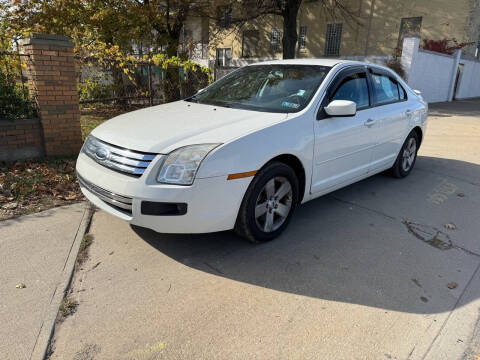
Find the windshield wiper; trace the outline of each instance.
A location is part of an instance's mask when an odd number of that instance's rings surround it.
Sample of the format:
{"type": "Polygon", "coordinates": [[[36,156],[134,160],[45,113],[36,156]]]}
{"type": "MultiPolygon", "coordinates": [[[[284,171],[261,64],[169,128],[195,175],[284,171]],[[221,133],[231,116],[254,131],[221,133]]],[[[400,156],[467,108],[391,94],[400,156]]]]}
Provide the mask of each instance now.
{"type": "Polygon", "coordinates": [[[224,102],[218,101],[213,101],[211,100],[207,102],[204,102],[204,104],[209,105],[219,106],[222,107],[231,108],[233,107],[229,104],[224,102]]]}
{"type": "Polygon", "coordinates": [[[185,99],[185,101],[199,103],[199,101],[196,97],[195,95],[189,98],[185,99]]]}

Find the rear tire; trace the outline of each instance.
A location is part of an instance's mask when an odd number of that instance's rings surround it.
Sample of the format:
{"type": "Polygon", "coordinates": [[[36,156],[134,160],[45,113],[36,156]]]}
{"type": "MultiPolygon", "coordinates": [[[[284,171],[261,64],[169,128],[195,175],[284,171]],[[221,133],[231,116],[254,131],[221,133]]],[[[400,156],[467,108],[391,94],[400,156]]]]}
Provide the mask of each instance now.
{"type": "Polygon", "coordinates": [[[419,139],[417,133],[414,131],[412,131],[407,138],[404,143],[398,155],[395,163],[391,169],[392,175],[397,178],[403,178],[409,175],[413,168],[415,164],[418,150],[419,146],[419,139]]]}
{"type": "Polygon", "coordinates": [[[239,212],[234,230],[240,236],[253,243],[265,242],[272,240],[280,235],[288,225],[297,205],[299,188],[298,180],[294,171],[288,165],[278,162],[272,162],[260,170],[254,178],[246,192],[241,206],[239,212]]]}

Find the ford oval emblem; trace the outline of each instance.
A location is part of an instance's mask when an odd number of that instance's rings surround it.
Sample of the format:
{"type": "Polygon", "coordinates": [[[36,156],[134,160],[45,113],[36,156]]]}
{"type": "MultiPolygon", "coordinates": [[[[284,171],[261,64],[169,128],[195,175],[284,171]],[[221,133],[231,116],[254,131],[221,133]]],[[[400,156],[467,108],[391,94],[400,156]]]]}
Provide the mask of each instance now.
{"type": "Polygon", "coordinates": [[[99,160],[105,160],[107,159],[109,155],[109,151],[107,149],[103,148],[97,148],[95,152],[95,157],[99,160]]]}

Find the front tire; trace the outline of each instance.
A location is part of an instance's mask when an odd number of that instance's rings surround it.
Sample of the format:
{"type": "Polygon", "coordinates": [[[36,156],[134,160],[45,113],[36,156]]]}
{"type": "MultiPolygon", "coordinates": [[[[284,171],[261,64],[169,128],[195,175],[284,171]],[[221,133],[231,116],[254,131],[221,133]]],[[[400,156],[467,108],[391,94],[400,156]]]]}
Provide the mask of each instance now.
{"type": "Polygon", "coordinates": [[[283,163],[277,162],[272,162],[260,170],[255,177],[246,192],[238,215],[235,227],[235,232],[242,237],[253,243],[264,242],[272,240],[280,235],[288,225],[298,202],[298,198],[299,186],[297,177],[293,169],[283,163]]]}
{"type": "Polygon", "coordinates": [[[412,131],[407,138],[404,143],[398,155],[395,163],[391,170],[394,177],[399,178],[403,178],[409,175],[413,168],[415,164],[418,150],[419,146],[419,139],[417,133],[414,131],[412,131]]]}

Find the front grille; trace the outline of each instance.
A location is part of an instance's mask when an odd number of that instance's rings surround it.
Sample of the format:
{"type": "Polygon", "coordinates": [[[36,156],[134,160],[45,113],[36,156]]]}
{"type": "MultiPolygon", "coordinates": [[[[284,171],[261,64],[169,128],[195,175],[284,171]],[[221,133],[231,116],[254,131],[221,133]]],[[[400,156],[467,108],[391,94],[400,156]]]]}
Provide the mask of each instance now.
{"type": "Polygon", "coordinates": [[[132,198],[117,194],[105,189],[98,186],[84,179],[77,173],[77,177],[80,185],[95,195],[103,201],[107,203],[118,210],[132,214],[132,198]]]}
{"type": "Polygon", "coordinates": [[[99,164],[119,172],[139,177],[143,174],[157,154],[152,153],[148,153],[126,149],[96,139],[97,144],[99,145],[95,154],[85,153],[91,158],[99,164]],[[103,152],[102,157],[97,156],[98,150],[100,148],[103,152]]]}

